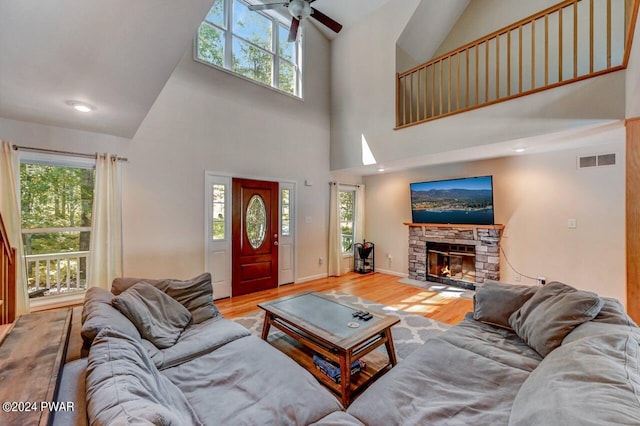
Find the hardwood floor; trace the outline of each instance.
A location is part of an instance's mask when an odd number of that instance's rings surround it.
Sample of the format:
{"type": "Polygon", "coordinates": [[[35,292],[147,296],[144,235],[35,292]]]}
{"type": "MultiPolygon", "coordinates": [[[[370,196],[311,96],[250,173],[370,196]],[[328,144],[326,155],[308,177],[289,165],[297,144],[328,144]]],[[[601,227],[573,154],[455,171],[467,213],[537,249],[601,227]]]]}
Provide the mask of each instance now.
{"type": "Polygon", "coordinates": [[[257,310],[257,304],[270,300],[305,291],[312,291],[323,292],[335,290],[354,295],[402,310],[450,324],[455,324],[461,321],[466,313],[473,310],[473,304],[471,300],[459,297],[458,293],[431,291],[408,285],[398,283],[399,277],[375,272],[368,274],[349,273],[340,277],[330,277],[302,283],[283,286],[278,288],[226,299],[217,300],[216,304],[224,316],[228,318],[235,318],[257,310]]]}

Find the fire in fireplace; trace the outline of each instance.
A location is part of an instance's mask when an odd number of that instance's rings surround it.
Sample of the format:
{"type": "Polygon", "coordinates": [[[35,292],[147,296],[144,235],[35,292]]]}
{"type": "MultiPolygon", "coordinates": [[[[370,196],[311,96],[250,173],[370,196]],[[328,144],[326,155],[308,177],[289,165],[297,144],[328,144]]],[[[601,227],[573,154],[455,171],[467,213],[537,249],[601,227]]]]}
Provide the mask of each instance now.
{"type": "Polygon", "coordinates": [[[427,279],[436,281],[444,278],[475,283],[476,279],[475,245],[469,245],[427,242],[427,256],[428,262],[427,279]]]}

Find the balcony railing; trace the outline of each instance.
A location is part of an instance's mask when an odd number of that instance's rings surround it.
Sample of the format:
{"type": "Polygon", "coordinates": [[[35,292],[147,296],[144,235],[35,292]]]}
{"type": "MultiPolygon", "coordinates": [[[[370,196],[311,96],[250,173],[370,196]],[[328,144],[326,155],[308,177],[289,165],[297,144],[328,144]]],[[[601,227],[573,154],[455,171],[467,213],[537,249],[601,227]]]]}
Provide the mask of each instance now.
{"type": "Polygon", "coordinates": [[[37,255],[26,255],[28,289],[29,298],[33,298],[86,290],[87,266],[87,261],[90,251],[72,252],[37,255]]]}
{"type": "Polygon", "coordinates": [[[396,126],[401,128],[462,112],[626,68],[638,9],[639,0],[567,0],[407,71],[397,74],[396,87],[396,126]]]}

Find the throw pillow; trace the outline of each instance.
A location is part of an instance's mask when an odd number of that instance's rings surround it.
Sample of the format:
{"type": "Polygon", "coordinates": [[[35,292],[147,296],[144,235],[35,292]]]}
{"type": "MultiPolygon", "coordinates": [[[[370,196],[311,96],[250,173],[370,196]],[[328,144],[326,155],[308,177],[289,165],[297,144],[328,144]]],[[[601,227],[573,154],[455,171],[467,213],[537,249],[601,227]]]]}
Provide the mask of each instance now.
{"type": "Polygon", "coordinates": [[[92,287],[86,290],[81,320],[82,325],[81,330],[81,337],[86,344],[90,345],[100,331],[104,328],[109,327],[128,335],[133,338],[140,339],[140,335],[138,331],[131,321],[120,312],[113,307],[111,303],[114,297],[110,292],[104,289],[96,287],[92,287]]]}
{"type": "Polygon", "coordinates": [[[204,273],[191,279],[185,280],[169,279],[160,281],[155,286],[182,304],[192,315],[194,324],[198,324],[206,320],[217,316],[219,312],[213,301],[213,290],[210,273],[204,273]]]}
{"type": "Polygon", "coordinates": [[[159,348],[163,349],[174,345],[185,327],[190,324],[192,317],[188,310],[178,302],[153,286],[147,283],[138,283],[114,298],[112,302],[113,306],[121,312],[136,326],[142,337],[150,341],[159,348]]]}
{"type": "Polygon", "coordinates": [[[542,287],[519,309],[512,314],[509,320],[509,324],[519,337],[540,354],[544,357],[561,344],[564,338],[568,334],[577,326],[596,317],[603,305],[603,301],[594,293],[579,290],[559,282],[553,282],[542,287]]]}
{"type": "Polygon", "coordinates": [[[175,299],[188,309],[192,316],[194,324],[198,324],[208,319],[218,316],[219,312],[213,301],[213,290],[210,273],[204,273],[188,280],[168,279],[164,279],[158,280],[126,277],[114,279],[111,291],[117,296],[132,286],[140,282],[146,282],[161,290],[175,299]]]}
{"type": "Polygon", "coordinates": [[[537,287],[507,284],[494,281],[485,281],[476,291],[474,297],[474,308],[473,319],[475,320],[510,329],[509,320],[510,316],[535,294],[537,287]]]}

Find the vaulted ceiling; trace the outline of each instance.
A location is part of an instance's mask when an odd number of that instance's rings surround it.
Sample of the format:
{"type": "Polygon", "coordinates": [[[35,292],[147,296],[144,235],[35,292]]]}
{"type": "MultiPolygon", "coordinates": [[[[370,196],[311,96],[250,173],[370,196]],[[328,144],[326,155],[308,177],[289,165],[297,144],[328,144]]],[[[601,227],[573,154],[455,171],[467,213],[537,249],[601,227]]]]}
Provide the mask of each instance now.
{"type": "MultiPolygon", "coordinates": [[[[22,0],[0,2],[0,117],[108,134],[128,138],[133,137],[184,53],[190,46],[197,28],[212,5],[214,0],[191,0],[187,2],[170,0],[119,0],[97,1],[75,0],[22,0]],[[67,101],[82,101],[95,107],[95,111],[88,115],[70,108],[67,101]]],[[[391,0],[318,0],[313,6],[343,24],[345,31],[391,0]]],[[[322,25],[316,25],[329,39],[337,36],[322,25]]]]}

